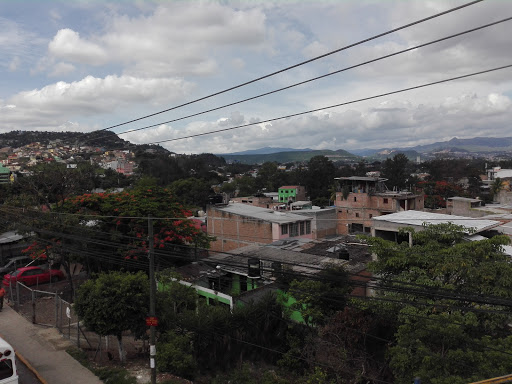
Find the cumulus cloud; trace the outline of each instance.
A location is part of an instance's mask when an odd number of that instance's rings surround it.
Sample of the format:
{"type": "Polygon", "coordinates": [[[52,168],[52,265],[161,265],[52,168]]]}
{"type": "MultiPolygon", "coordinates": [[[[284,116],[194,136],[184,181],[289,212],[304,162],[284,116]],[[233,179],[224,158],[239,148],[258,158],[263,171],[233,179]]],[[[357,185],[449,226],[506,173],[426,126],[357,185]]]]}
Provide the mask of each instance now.
{"type": "Polygon", "coordinates": [[[202,75],[210,74],[217,70],[217,64],[212,56],[215,47],[238,46],[246,48],[263,44],[265,37],[265,15],[259,9],[237,10],[221,4],[211,2],[201,3],[162,3],[148,16],[130,17],[123,15],[114,15],[104,33],[83,37],[77,32],[71,29],[60,29],[48,46],[49,55],[69,62],[93,65],[103,65],[107,63],[120,63],[126,66],[124,73],[140,77],[183,75],[187,74],[202,75]]]}
{"type": "Polygon", "coordinates": [[[108,57],[107,52],[105,49],[97,44],[91,42],[80,38],[79,33],[76,32],[70,29],[60,29],[49,44],[48,49],[50,54],[58,58],[65,59],[69,61],[94,65],[101,65],[106,62],[108,57]]]}
{"type": "Polygon", "coordinates": [[[454,98],[449,97],[437,103],[420,104],[409,101],[385,101],[378,103],[375,107],[361,110],[349,109],[342,111],[323,111],[290,119],[279,120],[263,125],[259,124],[230,131],[180,140],[176,139],[218,130],[228,126],[228,122],[246,122],[257,123],[257,118],[246,119],[235,113],[216,122],[203,121],[191,123],[181,128],[164,125],[150,130],[130,133],[121,137],[137,143],[148,143],[172,139],[161,144],[170,150],[181,153],[198,153],[202,152],[225,153],[268,146],[323,149],[340,149],[375,148],[408,146],[449,139],[455,136],[460,138],[486,135],[509,136],[508,123],[512,116],[512,101],[509,97],[499,94],[478,95],[469,94],[454,98]]]}
{"type": "Polygon", "coordinates": [[[170,103],[181,99],[190,92],[192,85],[181,79],[160,79],[156,78],[142,79],[129,76],[109,76],[102,78],[88,76],[78,81],[69,83],[60,81],[42,88],[21,92],[11,98],[2,107],[15,106],[5,113],[0,114],[0,125],[6,130],[19,129],[20,124],[25,124],[25,128],[37,127],[42,128],[55,128],[71,118],[86,117],[92,114],[109,114],[136,103],[151,103],[156,106],[160,106],[163,102],[170,103]]]}

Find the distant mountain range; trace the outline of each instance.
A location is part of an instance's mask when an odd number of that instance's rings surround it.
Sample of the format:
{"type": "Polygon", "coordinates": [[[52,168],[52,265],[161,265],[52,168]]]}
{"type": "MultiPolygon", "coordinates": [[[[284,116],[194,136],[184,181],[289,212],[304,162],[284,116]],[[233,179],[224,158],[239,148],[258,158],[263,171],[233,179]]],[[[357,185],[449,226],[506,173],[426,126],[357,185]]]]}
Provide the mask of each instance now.
{"type": "Polygon", "coordinates": [[[399,152],[403,153],[407,151],[412,152],[417,152],[418,154],[431,153],[446,150],[453,152],[471,152],[475,153],[482,152],[512,152],[512,137],[497,138],[485,137],[479,137],[467,139],[459,139],[455,137],[450,140],[442,142],[437,142],[430,144],[411,147],[400,148],[360,149],[352,150],[351,153],[361,156],[372,156],[387,151],[399,152]]]}
{"type": "Polygon", "coordinates": [[[377,160],[384,160],[399,153],[405,154],[409,159],[414,160],[419,156],[434,156],[436,152],[451,153],[473,153],[476,155],[480,154],[501,153],[509,152],[512,156],[512,137],[497,138],[485,137],[475,137],[477,138],[465,139],[452,138],[450,141],[437,142],[430,144],[411,147],[402,147],[371,149],[356,149],[349,152],[340,149],[335,151],[268,147],[252,150],[227,154],[217,154],[217,156],[222,156],[228,161],[235,161],[248,164],[256,164],[271,161],[281,163],[300,161],[307,161],[311,158],[318,155],[326,156],[334,161],[356,161],[361,157],[377,160]]]}

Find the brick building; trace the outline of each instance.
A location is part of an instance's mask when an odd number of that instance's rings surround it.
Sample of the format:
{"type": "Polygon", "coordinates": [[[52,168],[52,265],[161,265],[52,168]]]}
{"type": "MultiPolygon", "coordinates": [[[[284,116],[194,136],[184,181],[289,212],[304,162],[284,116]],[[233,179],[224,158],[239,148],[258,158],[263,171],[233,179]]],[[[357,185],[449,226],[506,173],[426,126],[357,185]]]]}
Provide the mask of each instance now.
{"type": "Polygon", "coordinates": [[[312,239],[312,217],[300,215],[286,211],[282,212],[240,203],[231,203],[227,205],[210,205],[207,210],[207,233],[217,239],[211,245],[212,251],[229,251],[252,244],[269,244],[279,240],[294,238],[312,239]]]}
{"type": "Polygon", "coordinates": [[[391,191],[387,189],[384,182],[388,179],[376,177],[365,177],[354,176],[348,177],[335,178],[338,182],[338,189],[335,202],[337,213],[338,224],[337,229],[337,234],[347,234],[353,232],[369,232],[372,225],[372,218],[392,213],[411,210],[421,211],[424,207],[424,199],[423,195],[405,191],[391,191]]]}

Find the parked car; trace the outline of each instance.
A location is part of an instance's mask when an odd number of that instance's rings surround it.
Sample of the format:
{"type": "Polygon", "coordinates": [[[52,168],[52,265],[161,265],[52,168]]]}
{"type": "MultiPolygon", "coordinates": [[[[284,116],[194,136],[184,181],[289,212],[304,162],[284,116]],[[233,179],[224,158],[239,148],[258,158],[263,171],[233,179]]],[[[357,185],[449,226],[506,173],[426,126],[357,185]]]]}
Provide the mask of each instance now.
{"type": "Polygon", "coordinates": [[[19,268],[12,273],[5,275],[3,279],[3,285],[8,286],[11,284],[14,285],[18,281],[26,285],[32,285],[58,281],[64,279],[64,275],[61,270],[51,269],[44,269],[40,267],[34,266],[26,267],[19,268]]]}
{"type": "Polygon", "coordinates": [[[18,256],[10,259],[8,261],[4,266],[0,267],[0,276],[4,275],[4,274],[12,272],[22,267],[29,266],[39,266],[47,264],[47,260],[39,259],[34,260],[29,256],[18,256]]]}

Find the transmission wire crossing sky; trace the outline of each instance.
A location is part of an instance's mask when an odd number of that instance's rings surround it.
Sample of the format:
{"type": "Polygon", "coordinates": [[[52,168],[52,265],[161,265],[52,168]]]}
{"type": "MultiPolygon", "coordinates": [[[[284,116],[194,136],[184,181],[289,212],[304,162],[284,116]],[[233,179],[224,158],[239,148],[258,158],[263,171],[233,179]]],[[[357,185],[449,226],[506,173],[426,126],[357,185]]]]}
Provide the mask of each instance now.
{"type": "MultiPolygon", "coordinates": [[[[362,0],[301,2],[241,1],[91,2],[40,2],[21,0],[0,3],[0,132],[33,130],[91,132],[185,103],[279,70],[406,24],[467,3],[463,1],[427,2],[418,0],[375,2],[362,0]]],[[[121,138],[137,143],[162,142],[162,146],[176,153],[229,153],[266,147],[355,150],[362,148],[405,147],[458,138],[510,136],[512,83],[510,69],[323,111],[325,106],[509,64],[512,60],[510,22],[491,27],[324,78],[275,94],[184,120],[124,134],[121,138]],[[267,123],[258,122],[320,108],[314,113],[267,123]],[[230,130],[207,136],[194,135],[257,122],[242,130],[230,130]],[[172,140],[190,136],[187,140],[172,140]]],[[[171,120],[257,95],[504,18],[512,15],[512,1],[486,0],[475,4],[215,97],[114,129],[119,132],[171,120]]]]}

